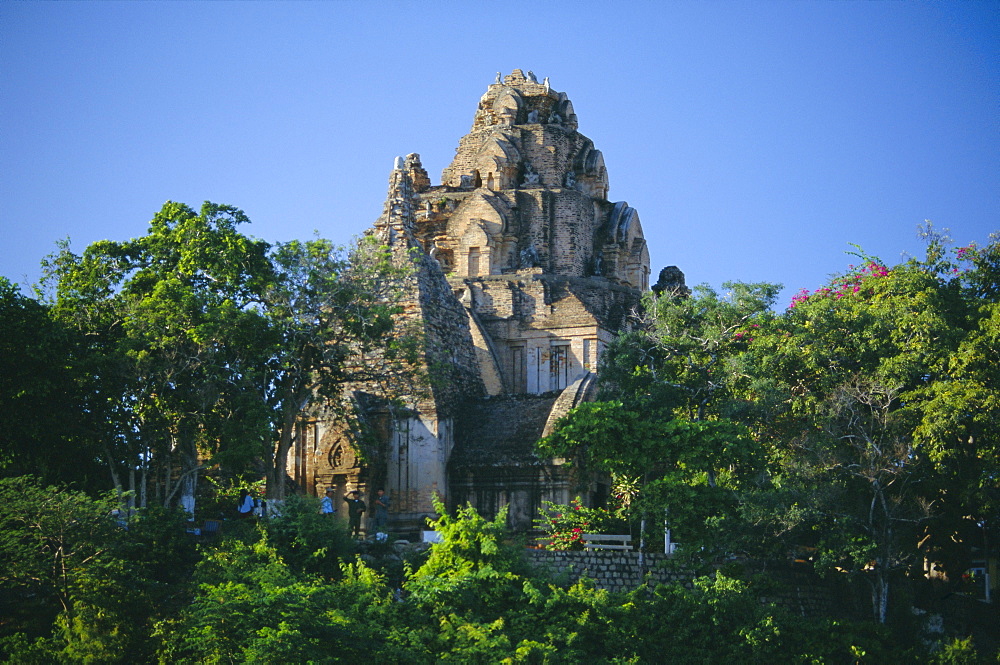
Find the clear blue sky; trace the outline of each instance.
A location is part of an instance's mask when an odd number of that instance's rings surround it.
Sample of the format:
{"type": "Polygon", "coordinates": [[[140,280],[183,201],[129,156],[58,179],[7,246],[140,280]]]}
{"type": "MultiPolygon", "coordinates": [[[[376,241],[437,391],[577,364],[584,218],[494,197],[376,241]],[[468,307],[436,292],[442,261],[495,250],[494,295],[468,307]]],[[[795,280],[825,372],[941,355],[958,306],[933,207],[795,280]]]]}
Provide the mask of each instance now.
{"type": "Polygon", "coordinates": [[[272,241],[323,235],[345,244],[379,216],[394,155],[418,152],[436,184],[470,123],[478,100],[498,71],[532,70],[574,101],[580,127],[605,154],[613,200],[626,200],[640,212],[655,272],[669,264],[681,266],[690,284],[731,280],[780,282],[785,285],[781,308],[798,288],[815,288],[852,261],[850,242],[891,263],[923,251],[915,229],[925,218],[950,229],[956,243],[984,242],[1000,223],[1000,2],[534,2],[0,3],[0,274],[22,284],[38,280],[40,259],[67,235],[76,251],[101,238],[121,240],[145,234],[148,221],[167,199],[198,206],[204,199],[239,206],[254,220],[245,233],[272,241]]]}

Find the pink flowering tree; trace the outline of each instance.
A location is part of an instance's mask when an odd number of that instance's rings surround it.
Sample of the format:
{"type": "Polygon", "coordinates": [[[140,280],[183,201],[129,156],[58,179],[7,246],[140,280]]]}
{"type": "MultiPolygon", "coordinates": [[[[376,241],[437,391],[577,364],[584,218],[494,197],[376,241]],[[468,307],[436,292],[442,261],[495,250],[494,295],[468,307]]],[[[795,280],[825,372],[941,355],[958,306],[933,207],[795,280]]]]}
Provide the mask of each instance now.
{"type": "Polygon", "coordinates": [[[973,541],[983,542],[983,527],[997,522],[997,440],[1000,400],[996,350],[1000,334],[997,280],[1000,255],[995,241],[985,248],[969,247],[948,250],[942,237],[930,237],[927,257],[893,266],[859,252],[860,262],[821,288],[796,294],[788,310],[760,330],[739,361],[748,374],[732,388],[747,400],[768,405],[756,431],[772,455],[772,504],[749,510],[758,524],[770,524],[772,534],[815,547],[820,568],[845,571],[870,585],[874,618],[883,623],[892,609],[890,589],[926,557],[959,576],[973,541]]]}

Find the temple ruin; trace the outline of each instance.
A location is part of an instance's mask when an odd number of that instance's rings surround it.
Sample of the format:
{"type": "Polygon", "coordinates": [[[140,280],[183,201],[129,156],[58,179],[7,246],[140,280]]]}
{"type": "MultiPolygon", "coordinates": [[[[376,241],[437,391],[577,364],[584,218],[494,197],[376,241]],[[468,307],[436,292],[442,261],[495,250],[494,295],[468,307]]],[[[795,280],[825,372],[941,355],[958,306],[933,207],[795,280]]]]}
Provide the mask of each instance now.
{"type": "Polygon", "coordinates": [[[362,465],[354,451],[350,434],[330,418],[304,422],[289,460],[289,474],[304,490],[318,495],[332,485],[340,495],[358,487],[369,499],[380,486],[392,496],[390,531],[411,532],[424,528],[425,518],[433,515],[432,492],[452,506],[469,502],[488,517],[506,504],[512,529],[529,530],[543,499],[565,504],[583,488],[588,501],[600,502],[608,487],[573,476],[562,460],[538,459],[533,444],[576,403],[593,398],[596,371],[604,346],[630,325],[630,315],[649,286],[649,256],[638,213],[625,202],[608,200],[609,182],[602,154],[577,128],[578,120],[568,96],[518,69],[489,86],[477,105],[471,131],[460,139],[455,157],[434,186],[416,154],[396,159],[383,212],[370,231],[400,256],[409,255],[416,269],[406,296],[404,317],[419,323],[427,339],[426,364],[438,376],[426,395],[412,399],[406,409],[392,409],[358,389],[354,395],[376,440],[377,454],[362,465]]]}

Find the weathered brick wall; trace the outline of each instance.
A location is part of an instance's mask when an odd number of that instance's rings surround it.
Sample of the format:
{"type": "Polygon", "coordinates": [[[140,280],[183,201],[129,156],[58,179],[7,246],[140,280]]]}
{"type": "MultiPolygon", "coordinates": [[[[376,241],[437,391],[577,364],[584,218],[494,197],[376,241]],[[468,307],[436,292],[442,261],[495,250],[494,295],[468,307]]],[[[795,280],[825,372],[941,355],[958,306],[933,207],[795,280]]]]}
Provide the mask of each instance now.
{"type": "MultiPolygon", "coordinates": [[[[620,286],[602,278],[567,278],[547,275],[526,273],[522,274],[483,277],[476,279],[451,279],[454,288],[472,288],[474,306],[478,314],[486,321],[493,319],[517,319],[517,326],[526,330],[549,329],[597,325],[617,331],[626,323],[624,319],[639,304],[639,293],[629,288],[620,286]]],[[[499,339],[505,339],[509,335],[501,334],[499,339]]]]}
{"type": "Polygon", "coordinates": [[[587,137],[575,131],[570,132],[560,126],[547,125],[541,126],[528,126],[519,129],[519,134],[516,139],[521,154],[540,176],[540,186],[555,188],[563,187],[566,183],[565,178],[568,171],[572,170],[578,153],[590,144],[587,137]]]}
{"type": "MultiPolygon", "coordinates": [[[[491,153],[499,153],[506,156],[512,146],[520,158],[521,131],[517,128],[497,126],[472,131],[460,139],[455,158],[442,174],[442,184],[454,188],[461,187],[461,175],[472,175],[474,171],[479,171],[482,186],[486,186],[489,172],[499,173],[504,164],[497,164],[491,153]]],[[[501,157],[501,162],[507,161],[501,157]]]]}
{"type": "Polygon", "coordinates": [[[511,209],[512,205],[503,194],[479,188],[471,193],[458,205],[446,224],[445,237],[437,242],[453,251],[452,273],[461,276],[475,276],[506,272],[517,268],[517,242],[508,242],[505,237],[516,224],[516,216],[511,209]],[[478,269],[473,275],[470,271],[469,250],[474,247],[480,254],[478,269]]]}
{"type": "Polygon", "coordinates": [[[588,373],[571,385],[568,390],[563,391],[557,399],[550,412],[542,436],[548,436],[554,429],[557,422],[568,414],[571,409],[586,401],[590,401],[596,398],[597,387],[596,382],[596,374],[588,373]]]}
{"type": "Polygon", "coordinates": [[[479,369],[479,361],[469,326],[466,312],[456,297],[440,268],[434,261],[422,253],[416,262],[418,267],[413,277],[413,289],[408,295],[410,301],[407,314],[422,321],[426,339],[429,368],[438,373],[445,372],[447,377],[437,376],[431,385],[438,415],[451,416],[466,399],[482,396],[486,393],[479,369]]]}
{"type": "MultiPolygon", "coordinates": [[[[376,221],[374,232],[379,239],[388,246],[396,262],[413,268],[398,298],[403,311],[399,319],[400,325],[415,325],[422,329],[425,339],[426,357],[421,367],[435,374],[428,397],[400,394],[395,396],[416,399],[420,412],[437,417],[450,417],[465,400],[485,395],[485,390],[479,370],[479,363],[464,308],[456,297],[439,264],[423,252],[415,235],[416,217],[412,184],[408,171],[398,168],[390,174],[389,191],[382,216],[376,221]]],[[[409,172],[421,169],[418,156],[412,153],[408,158],[409,172]]]]}
{"type": "MultiPolygon", "coordinates": [[[[447,270],[461,276],[468,275],[468,249],[474,247],[485,255],[478,274],[504,274],[521,268],[521,251],[534,250],[545,273],[581,277],[592,274],[598,262],[595,253],[604,246],[604,239],[595,244],[599,228],[605,224],[610,208],[606,200],[607,176],[602,157],[591,140],[578,132],[572,105],[565,94],[550,90],[548,86],[530,81],[517,69],[500,84],[491,85],[479,103],[472,130],[460,139],[454,160],[442,173],[442,186],[422,189],[419,237],[424,247],[437,246],[447,270]],[[425,205],[431,196],[450,196],[457,189],[468,193],[475,188],[476,195],[463,202],[453,214],[425,205]],[[480,199],[491,190],[504,202],[504,209],[489,210],[480,199]],[[443,234],[438,222],[449,217],[443,234]]],[[[611,259],[609,276],[624,280],[628,276],[611,259]]]]}
{"type": "MultiPolygon", "coordinates": [[[[516,161],[526,160],[541,176],[542,185],[551,187],[562,185],[566,166],[579,150],[587,148],[586,139],[576,133],[577,121],[572,105],[564,93],[558,93],[545,85],[528,81],[519,70],[515,70],[504,82],[490,85],[478,104],[471,131],[461,140],[454,161],[442,172],[442,184],[452,187],[460,187],[462,175],[469,175],[478,170],[485,186],[488,171],[494,169],[494,163],[483,159],[483,146],[494,141],[510,143],[518,153],[516,161]]],[[[511,156],[509,148],[502,151],[509,161],[511,156]]]]}
{"type": "Polygon", "coordinates": [[[544,392],[551,389],[549,358],[551,344],[570,344],[569,373],[570,380],[585,372],[596,370],[600,349],[613,338],[614,334],[628,325],[627,317],[637,307],[639,295],[636,291],[602,278],[570,278],[543,274],[538,272],[521,271],[517,274],[487,276],[474,279],[451,278],[452,288],[461,291],[466,290],[484,331],[488,334],[506,386],[516,392],[512,346],[524,346],[529,365],[525,371],[536,373],[534,381],[528,380],[528,392],[544,392]]]}

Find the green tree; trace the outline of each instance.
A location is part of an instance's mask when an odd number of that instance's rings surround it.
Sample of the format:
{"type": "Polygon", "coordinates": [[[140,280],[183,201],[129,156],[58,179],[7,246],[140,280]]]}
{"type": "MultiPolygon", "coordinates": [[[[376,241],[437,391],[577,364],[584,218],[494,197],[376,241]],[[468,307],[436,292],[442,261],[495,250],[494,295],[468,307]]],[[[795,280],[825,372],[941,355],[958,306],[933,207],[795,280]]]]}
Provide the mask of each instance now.
{"type": "Polygon", "coordinates": [[[459,508],[455,516],[449,516],[443,503],[435,497],[434,504],[440,517],[429,526],[441,534],[442,542],[434,545],[426,562],[408,578],[405,587],[415,600],[432,608],[461,608],[462,612],[477,615],[480,607],[492,607],[510,597],[509,592],[518,585],[516,572],[522,571],[520,550],[517,546],[506,542],[506,509],[502,508],[492,521],[483,519],[470,504],[459,508]]]}
{"type": "Polygon", "coordinates": [[[948,288],[961,322],[961,337],[949,351],[937,375],[908,395],[920,418],[913,430],[914,443],[933,465],[934,472],[933,490],[922,493],[935,508],[922,535],[924,553],[939,563],[952,578],[958,578],[968,567],[972,546],[994,551],[1000,535],[1000,398],[1000,364],[996,360],[996,351],[1000,345],[1000,243],[995,236],[986,247],[966,246],[949,253],[932,245],[928,254],[940,258],[929,267],[948,288]]]}
{"type": "Polygon", "coordinates": [[[29,477],[0,479],[0,500],[6,508],[0,518],[0,597],[5,620],[2,632],[41,639],[33,646],[26,641],[16,650],[25,657],[32,652],[47,654],[49,662],[56,660],[100,662],[132,662],[148,660],[147,638],[154,618],[176,608],[176,596],[193,564],[194,550],[179,516],[153,512],[135,518],[126,530],[124,516],[117,514],[118,498],[113,492],[94,500],[81,492],[53,486],[45,487],[29,477]]]}
{"type": "Polygon", "coordinates": [[[377,662],[406,662],[405,655],[397,651],[382,628],[393,599],[382,578],[361,563],[345,566],[341,581],[332,582],[294,571],[271,544],[262,528],[244,536],[228,537],[199,564],[194,577],[198,587],[191,602],[174,617],[161,621],[153,634],[159,645],[159,662],[182,663],[222,662],[335,662],[350,659],[377,662]]]}
{"type": "Polygon", "coordinates": [[[521,546],[506,541],[505,509],[492,520],[484,519],[469,505],[458,509],[454,515],[448,515],[442,502],[434,501],[440,517],[429,525],[441,534],[441,542],[433,544],[427,562],[408,575],[403,591],[407,594],[395,618],[393,631],[419,662],[439,662],[449,660],[466,663],[525,662],[600,662],[598,655],[608,647],[600,642],[598,630],[605,618],[606,592],[596,593],[596,599],[582,585],[570,594],[533,579],[524,565],[521,546]],[[593,641],[579,636],[593,634],[593,641]]]}
{"type": "Polygon", "coordinates": [[[723,297],[707,286],[696,287],[693,294],[679,293],[650,294],[645,301],[645,327],[620,338],[605,353],[601,367],[601,396],[609,401],[580,405],[558,424],[555,432],[539,445],[541,454],[568,457],[585,469],[609,473],[620,479],[637,479],[640,492],[634,507],[643,514],[643,535],[647,515],[669,511],[670,525],[680,528],[692,551],[711,553],[727,545],[711,524],[734,510],[740,489],[748,489],[764,462],[756,443],[740,420],[747,409],[745,402],[733,394],[731,379],[738,370],[734,363],[759,327],[771,319],[770,310],[778,285],[726,283],[728,293],[723,297]]]}
{"type": "MultiPolygon", "coordinates": [[[[768,516],[767,509],[756,514],[761,521],[772,519],[772,532],[818,546],[821,563],[849,570],[871,583],[873,616],[882,623],[888,618],[892,582],[920,560],[919,543],[926,555],[946,541],[968,541],[969,515],[978,524],[995,523],[995,505],[987,500],[996,487],[996,475],[990,466],[995,458],[997,387],[995,361],[984,349],[992,334],[990,293],[996,242],[982,251],[984,266],[964,273],[948,259],[940,244],[931,243],[926,259],[889,268],[876,259],[862,256],[864,262],[817,291],[798,294],[786,314],[762,331],[742,359],[744,368],[784,396],[770,414],[769,426],[761,429],[779,469],[773,479],[791,507],[768,516]]],[[[748,399],[754,399],[754,387],[749,380],[744,385],[748,399]]]]}
{"type": "Polygon", "coordinates": [[[93,436],[95,425],[94,417],[85,407],[89,401],[88,391],[93,388],[81,361],[81,349],[86,345],[80,336],[53,319],[47,306],[21,293],[19,289],[4,278],[0,278],[0,474],[8,477],[32,473],[47,483],[71,483],[78,487],[91,489],[106,486],[106,472],[99,461],[100,453],[93,436]]]}
{"type": "MultiPolygon", "coordinates": [[[[388,628],[416,662],[521,663],[731,662],[764,663],[785,660],[792,662],[885,662],[888,656],[886,636],[881,631],[824,619],[814,620],[793,616],[780,608],[759,602],[761,593],[767,593],[767,582],[734,580],[720,574],[685,585],[680,583],[617,593],[597,588],[585,578],[567,589],[536,578],[518,565],[515,551],[503,543],[503,520],[484,520],[468,507],[436,522],[444,542],[433,545],[428,562],[407,580],[405,602],[395,604],[388,628]]],[[[896,641],[892,654],[907,659],[914,655],[896,641]]]]}
{"type": "Polygon", "coordinates": [[[65,246],[45,263],[48,281],[56,284],[54,311],[60,321],[72,325],[87,341],[85,371],[98,380],[86,412],[100,413],[99,446],[117,488],[136,489],[142,506],[146,504],[146,482],[152,479],[158,499],[165,504],[178,502],[192,512],[198,475],[205,466],[219,465],[233,474],[264,462],[269,498],[284,498],[285,465],[299,419],[319,405],[349,419],[353,406],[344,396],[345,385],[363,383],[369,387],[399,385],[417,376],[411,369],[420,338],[395,325],[400,284],[412,272],[369,237],[345,253],[324,239],[270,245],[243,235],[237,228],[249,220],[237,208],[206,203],[198,213],[184,205],[170,202],[154,217],[145,236],[125,242],[98,241],[77,256],[65,246]]]}
{"type": "Polygon", "coordinates": [[[726,547],[724,539],[710,529],[711,521],[735,510],[736,493],[753,481],[763,462],[756,445],[745,427],[728,420],[695,421],[633,410],[618,401],[583,403],[558,422],[554,432],[539,443],[539,451],[547,456],[572,458],[587,468],[627,478],[639,478],[639,496],[636,507],[642,512],[661,511],[670,506],[671,524],[683,534],[681,538],[694,550],[709,556],[726,547]]]}
{"type": "Polygon", "coordinates": [[[167,504],[175,499],[193,513],[198,474],[204,460],[217,453],[246,462],[259,455],[269,436],[267,416],[259,400],[246,399],[246,369],[260,359],[260,339],[266,339],[267,327],[255,306],[273,275],[266,256],[267,244],[241,235],[235,227],[249,220],[237,209],[205,202],[199,214],[182,204],[168,202],[152,221],[147,235],[127,242],[103,241],[90,245],[79,258],[65,249],[48,263],[52,278],[57,280],[56,312],[102,342],[94,352],[123,368],[122,391],[104,397],[115,401],[116,429],[125,436],[126,449],[108,458],[117,487],[123,486],[119,474],[137,469],[156,471],[162,500],[167,504]],[[233,424],[240,426],[239,436],[233,436],[233,424]]]}
{"type": "Polygon", "coordinates": [[[651,342],[646,362],[634,368],[634,372],[647,372],[659,382],[673,388],[680,398],[676,411],[679,416],[695,422],[724,418],[734,418],[741,414],[742,401],[733,395],[730,378],[738,370],[733,361],[752,340],[761,326],[767,324],[773,317],[771,309],[781,285],[762,283],[727,282],[723,286],[727,293],[720,295],[705,284],[695,287],[691,296],[650,294],[646,300],[646,334],[651,342]]]}
{"type": "Polygon", "coordinates": [[[410,272],[407,266],[397,265],[387,250],[370,237],[362,239],[351,252],[344,252],[322,238],[306,242],[293,241],[276,245],[270,255],[277,276],[264,295],[264,311],[273,334],[271,354],[258,379],[272,414],[275,444],[267,455],[267,490],[269,498],[285,498],[286,463],[299,418],[318,404],[339,410],[342,417],[350,417],[352,404],[344,399],[344,385],[363,384],[384,395],[415,375],[406,363],[413,360],[418,338],[397,328],[394,317],[402,311],[398,295],[402,281],[410,272]]]}
{"type": "Polygon", "coordinates": [[[107,555],[112,546],[114,532],[117,527],[109,515],[116,504],[106,497],[95,502],[82,492],[41,486],[31,477],[23,477],[0,479],[0,498],[5,508],[0,517],[0,583],[17,598],[29,603],[33,597],[54,605],[60,611],[72,616],[74,595],[89,565],[107,555]]]}
{"type": "Polygon", "coordinates": [[[280,516],[274,517],[263,522],[269,543],[290,569],[300,575],[313,574],[328,579],[335,579],[341,576],[343,562],[351,557],[353,541],[344,522],[319,513],[319,501],[314,496],[292,495],[282,504],[280,516]]]}

